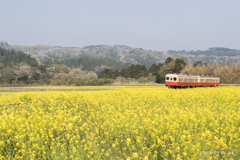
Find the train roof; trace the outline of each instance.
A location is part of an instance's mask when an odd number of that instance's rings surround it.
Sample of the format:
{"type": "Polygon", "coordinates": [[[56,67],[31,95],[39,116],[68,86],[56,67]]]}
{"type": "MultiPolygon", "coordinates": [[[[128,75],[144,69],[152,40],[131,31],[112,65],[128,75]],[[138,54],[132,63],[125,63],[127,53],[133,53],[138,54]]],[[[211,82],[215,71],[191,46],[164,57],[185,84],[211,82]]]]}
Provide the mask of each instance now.
{"type": "MultiPolygon", "coordinates": [[[[166,74],[166,76],[173,76],[186,77],[198,77],[200,76],[198,75],[192,75],[188,74],[190,75],[184,74],[178,74],[174,73],[176,74],[166,74]]],[[[220,77],[206,76],[202,75],[199,77],[203,78],[218,78],[220,77]]]]}
{"type": "Polygon", "coordinates": [[[221,78],[219,77],[207,76],[201,76],[199,77],[208,78],[221,78]]]}
{"type": "Polygon", "coordinates": [[[181,74],[175,74],[182,77],[200,77],[197,75],[193,75],[181,74]]]}

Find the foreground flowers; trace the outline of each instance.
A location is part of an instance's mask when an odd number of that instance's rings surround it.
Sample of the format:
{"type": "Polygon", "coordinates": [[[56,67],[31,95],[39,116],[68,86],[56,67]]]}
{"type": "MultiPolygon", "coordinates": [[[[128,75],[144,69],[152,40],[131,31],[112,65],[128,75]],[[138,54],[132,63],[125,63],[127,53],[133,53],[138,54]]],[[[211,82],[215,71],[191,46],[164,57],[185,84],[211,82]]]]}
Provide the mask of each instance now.
{"type": "Polygon", "coordinates": [[[99,91],[69,91],[67,92],[57,91],[18,93],[11,95],[0,97],[0,105],[4,104],[0,110],[0,159],[6,159],[99,159],[207,159],[235,159],[240,156],[240,112],[239,108],[240,104],[240,88],[236,87],[214,88],[201,88],[177,90],[157,88],[121,88],[121,90],[99,91]]]}

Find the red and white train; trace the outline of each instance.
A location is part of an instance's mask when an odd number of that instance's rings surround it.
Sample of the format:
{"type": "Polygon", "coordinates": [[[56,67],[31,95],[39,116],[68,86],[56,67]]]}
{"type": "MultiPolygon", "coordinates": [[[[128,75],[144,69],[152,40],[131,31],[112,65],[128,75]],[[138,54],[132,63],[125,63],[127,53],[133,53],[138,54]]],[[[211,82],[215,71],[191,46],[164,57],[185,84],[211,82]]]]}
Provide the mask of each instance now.
{"type": "Polygon", "coordinates": [[[179,74],[166,74],[165,81],[165,85],[168,87],[174,88],[191,87],[205,87],[210,86],[212,87],[219,86],[220,79],[219,77],[205,76],[195,76],[189,75],[183,74],[185,75],[179,74]]]}

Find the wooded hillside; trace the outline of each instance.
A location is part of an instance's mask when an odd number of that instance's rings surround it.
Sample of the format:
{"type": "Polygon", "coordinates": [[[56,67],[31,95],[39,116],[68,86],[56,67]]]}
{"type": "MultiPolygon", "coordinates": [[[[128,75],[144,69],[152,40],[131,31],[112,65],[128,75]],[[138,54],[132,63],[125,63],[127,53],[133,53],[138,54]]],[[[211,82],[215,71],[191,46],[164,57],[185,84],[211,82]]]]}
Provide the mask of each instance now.
{"type": "Polygon", "coordinates": [[[102,45],[94,45],[83,47],[84,48],[70,47],[52,46],[46,45],[26,46],[14,45],[10,45],[7,43],[2,41],[0,44],[3,48],[9,49],[13,49],[18,51],[22,51],[30,54],[34,57],[39,59],[52,58],[57,58],[61,59],[68,58],[77,58],[81,57],[100,58],[109,58],[121,62],[126,63],[126,62],[134,64],[139,64],[143,65],[144,63],[148,68],[154,63],[163,63],[167,57],[172,57],[173,59],[185,57],[189,62],[193,63],[196,61],[202,61],[206,63],[217,63],[226,62],[231,63],[240,61],[240,50],[236,50],[227,48],[210,48],[206,50],[186,50],[176,51],[172,50],[166,51],[157,51],[147,50],[140,48],[135,48],[123,45],[116,45],[112,46],[102,45]]]}

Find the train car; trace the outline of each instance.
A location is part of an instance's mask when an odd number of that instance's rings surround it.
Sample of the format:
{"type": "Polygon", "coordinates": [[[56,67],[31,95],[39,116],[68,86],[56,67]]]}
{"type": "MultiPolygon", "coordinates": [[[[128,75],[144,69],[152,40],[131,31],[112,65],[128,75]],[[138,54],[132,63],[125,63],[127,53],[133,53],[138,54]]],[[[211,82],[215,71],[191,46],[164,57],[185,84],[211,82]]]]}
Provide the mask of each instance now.
{"type": "Polygon", "coordinates": [[[176,88],[189,87],[205,87],[210,86],[212,87],[219,86],[220,79],[219,77],[207,76],[192,75],[188,75],[184,74],[185,75],[179,74],[166,74],[165,81],[165,85],[168,87],[176,88]]]}

